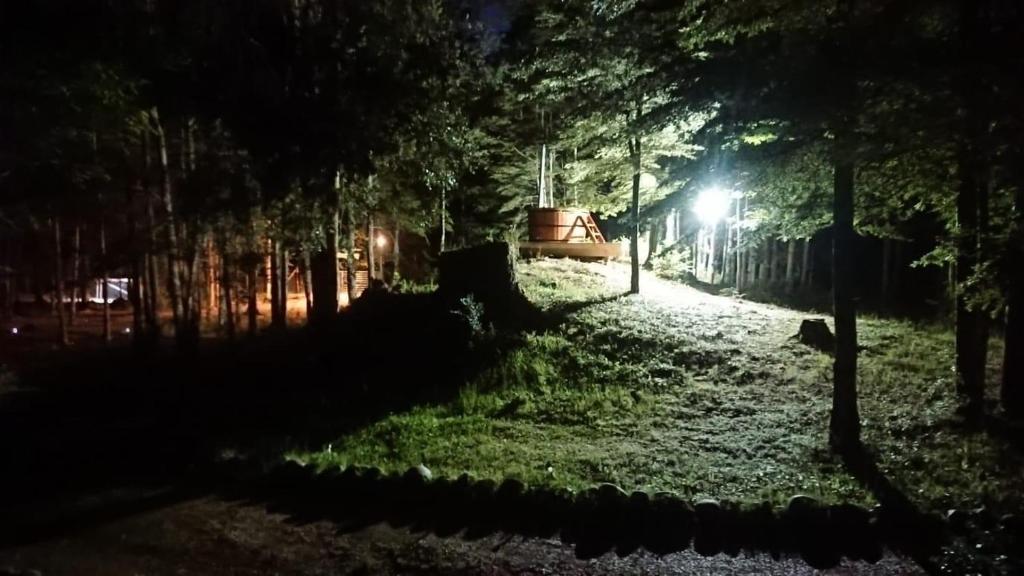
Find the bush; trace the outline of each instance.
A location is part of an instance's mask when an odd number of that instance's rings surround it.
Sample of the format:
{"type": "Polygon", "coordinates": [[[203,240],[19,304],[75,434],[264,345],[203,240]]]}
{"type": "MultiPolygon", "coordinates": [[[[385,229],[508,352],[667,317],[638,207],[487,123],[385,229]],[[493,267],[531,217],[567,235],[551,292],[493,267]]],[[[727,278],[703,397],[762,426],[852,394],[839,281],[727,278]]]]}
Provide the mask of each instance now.
{"type": "Polygon", "coordinates": [[[681,247],[677,245],[656,255],[652,262],[652,269],[656,275],[669,279],[678,280],[687,278],[693,268],[693,261],[691,251],[688,245],[681,247]]]}

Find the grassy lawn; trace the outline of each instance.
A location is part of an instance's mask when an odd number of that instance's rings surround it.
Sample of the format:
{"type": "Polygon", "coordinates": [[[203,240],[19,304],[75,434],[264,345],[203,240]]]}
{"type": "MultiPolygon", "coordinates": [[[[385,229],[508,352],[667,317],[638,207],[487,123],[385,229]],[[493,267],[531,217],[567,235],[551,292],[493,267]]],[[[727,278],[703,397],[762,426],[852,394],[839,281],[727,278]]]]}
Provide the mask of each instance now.
{"type": "MultiPolygon", "coordinates": [[[[479,478],[517,477],[527,483],[580,489],[611,481],[626,489],[667,490],[686,496],[781,503],[798,492],[830,501],[873,503],[872,497],[825,448],[831,396],[831,358],[792,340],[805,314],[771,306],[709,295],[676,283],[644,276],[642,296],[624,297],[629,271],[621,266],[544,260],[520,265],[520,280],[529,299],[562,321],[545,333],[529,334],[498,363],[472,381],[455,401],[392,415],[316,451],[292,455],[324,466],[358,464],[399,472],[422,462],[437,474],[453,477],[465,472],[479,478]]],[[[995,436],[961,429],[953,418],[952,337],[947,331],[869,317],[860,321],[860,392],[865,441],[877,455],[880,470],[920,506],[934,510],[985,503],[1019,509],[1024,463],[1020,453],[995,436]]],[[[1000,343],[993,343],[993,360],[1001,356],[1000,343]]]]}

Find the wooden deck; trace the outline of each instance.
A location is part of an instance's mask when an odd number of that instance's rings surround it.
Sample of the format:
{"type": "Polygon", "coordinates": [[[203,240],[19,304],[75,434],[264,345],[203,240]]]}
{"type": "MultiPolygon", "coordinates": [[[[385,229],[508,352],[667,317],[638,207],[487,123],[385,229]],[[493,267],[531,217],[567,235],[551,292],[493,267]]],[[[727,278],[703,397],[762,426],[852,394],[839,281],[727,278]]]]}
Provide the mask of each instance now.
{"type": "Polygon", "coordinates": [[[543,256],[560,257],[565,257],[588,260],[606,260],[619,258],[623,256],[622,246],[619,242],[605,243],[590,243],[578,242],[574,243],[562,242],[519,242],[519,253],[526,258],[534,258],[543,256]]]}

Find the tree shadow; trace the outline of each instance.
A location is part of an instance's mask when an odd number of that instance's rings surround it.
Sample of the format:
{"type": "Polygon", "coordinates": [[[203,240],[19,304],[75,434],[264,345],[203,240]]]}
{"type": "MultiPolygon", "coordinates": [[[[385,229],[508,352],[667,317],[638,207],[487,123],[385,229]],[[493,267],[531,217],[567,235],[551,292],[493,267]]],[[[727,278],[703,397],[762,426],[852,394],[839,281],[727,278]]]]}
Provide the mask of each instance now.
{"type": "Polygon", "coordinates": [[[629,291],[622,292],[591,299],[564,303],[553,306],[547,309],[541,318],[541,322],[538,327],[544,330],[553,330],[566,323],[571,316],[588,308],[616,301],[630,295],[629,291]]]}
{"type": "Polygon", "coordinates": [[[899,552],[911,558],[929,573],[938,573],[939,569],[933,559],[946,541],[945,527],[941,519],[920,510],[899,487],[894,484],[878,466],[876,457],[863,444],[859,444],[841,455],[845,466],[850,474],[869,490],[879,503],[878,528],[883,534],[883,538],[899,552]]]}

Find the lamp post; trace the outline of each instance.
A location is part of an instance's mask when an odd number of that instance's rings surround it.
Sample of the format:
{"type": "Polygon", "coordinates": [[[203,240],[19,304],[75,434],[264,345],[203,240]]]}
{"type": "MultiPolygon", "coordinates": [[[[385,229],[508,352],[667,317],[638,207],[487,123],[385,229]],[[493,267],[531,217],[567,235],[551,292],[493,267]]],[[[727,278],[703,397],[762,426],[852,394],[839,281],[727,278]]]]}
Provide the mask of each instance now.
{"type": "MultiPolygon", "coordinates": [[[[385,228],[380,226],[373,225],[370,227],[371,235],[371,240],[374,246],[380,250],[380,257],[376,259],[379,263],[380,271],[380,277],[383,277],[384,267],[384,249],[388,246],[389,242],[393,244],[394,240],[392,233],[385,228]]],[[[374,270],[374,275],[377,273],[374,270]]]]}

